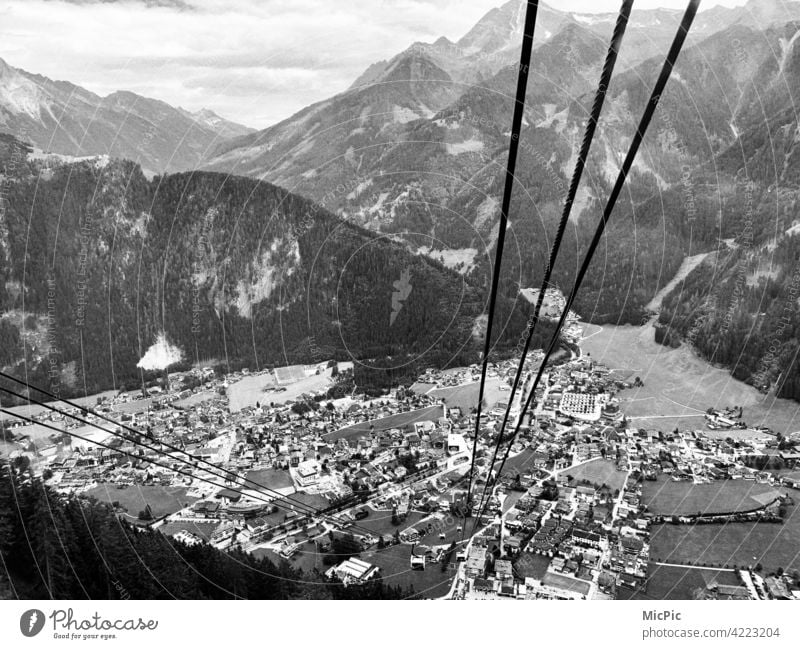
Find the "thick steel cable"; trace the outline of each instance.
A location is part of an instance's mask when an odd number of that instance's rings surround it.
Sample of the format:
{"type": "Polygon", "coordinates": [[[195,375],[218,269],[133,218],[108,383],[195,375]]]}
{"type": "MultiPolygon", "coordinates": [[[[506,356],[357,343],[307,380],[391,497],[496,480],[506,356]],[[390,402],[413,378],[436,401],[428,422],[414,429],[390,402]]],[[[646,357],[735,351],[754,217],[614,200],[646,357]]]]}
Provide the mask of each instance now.
{"type": "Polygon", "coordinates": [[[464,518],[465,522],[470,506],[478,438],[480,434],[482,407],[489,356],[491,348],[491,338],[501,267],[505,235],[515,174],[516,162],[525,103],[534,32],[538,9],[538,0],[528,0],[523,31],[523,39],[519,65],[510,141],[496,248],[496,253],[493,271],[480,379],[475,428],[464,518]]]}
{"type": "MultiPolygon", "coordinates": [[[[545,354],[507,446],[497,476],[502,475],[502,470],[508,458],[512,444],[517,435],[540,381],[547,363],[553,352],[559,339],[559,335],[582,282],[587,272],[593,256],[598,246],[637,153],[686,38],[701,0],[690,0],[653,90],[644,111],[608,200],[601,219],[598,224],[571,291],[549,343],[545,354]]],[[[476,522],[484,512],[479,511],[476,522]]],[[[476,527],[473,523],[473,534],[476,527]]]]}
{"type": "MultiPolygon", "coordinates": [[[[169,460],[182,463],[192,470],[202,470],[214,477],[228,482],[232,479],[223,473],[233,474],[236,481],[237,485],[243,479],[236,473],[200,459],[192,460],[182,457],[172,455],[160,449],[94,423],[75,415],[0,386],[1,391],[30,402],[89,426],[93,427],[158,454],[169,460]],[[200,469],[196,464],[201,462],[209,465],[213,471],[206,468],[200,469]],[[222,475],[214,471],[222,471],[222,475]]],[[[221,489],[225,488],[241,495],[256,499],[264,503],[274,505],[287,512],[291,511],[307,516],[317,516],[329,522],[343,527],[350,523],[336,519],[333,514],[325,514],[324,510],[295,499],[291,499],[277,491],[248,479],[244,479],[273,497],[269,500],[259,494],[254,495],[233,487],[222,486],[210,480],[166,466],[168,468],[215,486],[221,489]],[[289,501],[289,505],[281,504],[278,499],[289,501]],[[303,508],[298,511],[294,507],[303,508]]],[[[15,417],[94,444],[140,459],[142,457],[74,434],[69,431],[29,417],[24,417],[5,408],[0,411],[15,417]]],[[[374,535],[373,531],[353,523],[351,528],[364,534],[374,535]]],[[[127,426],[134,434],[146,438],[145,434],[127,426]]],[[[183,450],[172,447],[176,452],[187,455],[183,450]]],[[[170,446],[162,442],[154,441],[154,443],[170,446]]]]}
{"type": "MultiPolygon", "coordinates": [[[[496,461],[512,406],[524,369],[525,362],[529,351],[534,331],[538,322],[546,290],[550,285],[551,277],[582,176],[602,109],[632,8],[633,0],[623,0],[609,46],[581,146],[564,204],[562,213],[544,274],[539,294],[532,314],[529,320],[527,335],[499,432],[492,459],[489,465],[490,472],[496,461]]],[[[479,512],[482,507],[489,484],[487,480],[479,502],[479,512]]]]}
{"type": "MultiPolygon", "coordinates": [[[[59,396],[53,394],[42,388],[30,384],[25,381],[4,372],[0,371],[0,378],[5,378],[25,387],[36,391],[79,410],[85,414],[94,416],[128,431],[135,435],[147,436],[137,429],[113,419],[91,409],[59,396]]],[[[251,485],[255,488],[284,499],[300,507],[306,508],[310,511],[317,512],[321,510],[290,496],[285,496],[279,492],[246,477],[242,478],[239,474],[201,458],[193,461],[223,472],[235,479],[237,483],[242,481],[251,485]]],[[[0,387],[0,389],[29,402],[80,421],[84,421],[45,402],[0,387]]],[[[184,450],[176,446],[157,439],[157,443],[177,453],[185,454],[184,450]]],[[[90,422],[85,422],[111,434],[118,434],[90,422]]],[[[128,438],[120,436],[128,441],[133,441],[128,438]]],[[[173,458],[182,461],[184,458],[173,458]]],[[[212,474],[218,477],[224,477],[217,474],[212,474]]],[[[149,449],[157,452],[159,449],[149,449]]],[[[168,457],[173,457],[168,454],[164,454],[168,457]]]]}
{"type": "MultiPolygon", "coordinates": [[[[292,507],[272,500],[268,500],[260,495],[253,495],[235,488],[222,486],[211,480],[177,468],[169,464],[164,464],[148,459],[147,461],[155,465],[178,473],[194,480],[198,480],[218,488],[224,488],[244,496],[257,499],[266,504],[274,505],[287,512],[299,513],[303,516],[317,516],[327,522],[343,527],[349,524],[332,518],[332,516],[311,511],[302,511],[298,512],[292,507]]],[[[142,456],[130,451],[125,451],[105,443],[96,441],[73,432],[59,428],[55,425],[40,421],[12,411],[6,408],[0,408],[0,412],[29,423],[45,427],[61,434],[65,434],[90,444],[94,444],[112,451],[117,452],[137,460],[143,460],[142,456]]],[[[375,537],[375,532],[366,528],[360,529],[356,526],[349,526],[357,531],[375,537]]],[[[161,452],[165,460],[182,461],[182,460],[161,452]]],[[[122,437],[127,441],[143,447],[141,442],[122,437]]],[[[192,469],[197,468],[189,461],[188,466],[192,469]]],[[[221,476],[206,471],[214,477],[221,478],[221,476]]],[[[96,426],[90,422],[84,422],[89,425],[96,426]]],[[[146,446],[150,450],[154,450],[146,446]]]]}

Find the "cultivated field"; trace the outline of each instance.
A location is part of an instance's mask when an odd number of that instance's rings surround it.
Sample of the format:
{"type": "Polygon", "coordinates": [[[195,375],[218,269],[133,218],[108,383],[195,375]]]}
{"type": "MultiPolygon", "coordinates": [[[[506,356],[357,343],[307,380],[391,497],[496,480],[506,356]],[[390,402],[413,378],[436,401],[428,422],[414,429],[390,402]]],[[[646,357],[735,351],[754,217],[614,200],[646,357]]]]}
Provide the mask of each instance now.
{"type": "Polygon", "coordinates": [[[716,481],[709,484],[696,484],[685,481],[675,481],[660,475],[658,481],[645,481],[643,485],[642,502],[653,513],[667,516],[678,515],[689,515],[698,513],[721,513],[754,510],[772,501],[780,494],[771,485],[758,483],[754,481],[736,480],[716,481]]]}
{"type": "Polygon", "coordinates": [[[597,487],[599,487],[605,484],[613,490],[621,490],[626,480],[627,472],[617,470],[614,461],[600,459],[596,459],[565,471],[565,474],[573,477],[576,483],[582,480],[587,480],[597,487]]]}
{"type": "Polygon", "coordinates": [[[613,369],[623,378],[641,377],[644,387],[627,390],[620,394],[622,408],[634,426],[670,431],[677,427],[681,429],[706,429],[703,415],[709,407],[723,409],[728,406],[741,405],[744,409],[743,419],[751,426],[765,425],[779,432],[789,433],[800,429],[800,403],[763,395],[752,387],[733,378],[727,370],[714,367],[698,357],[684,345],[675,350],[655,343],[653,326],[648,324],[644,326],[608,326],[586,325],[581,348],[584,353],[613,369]]]}

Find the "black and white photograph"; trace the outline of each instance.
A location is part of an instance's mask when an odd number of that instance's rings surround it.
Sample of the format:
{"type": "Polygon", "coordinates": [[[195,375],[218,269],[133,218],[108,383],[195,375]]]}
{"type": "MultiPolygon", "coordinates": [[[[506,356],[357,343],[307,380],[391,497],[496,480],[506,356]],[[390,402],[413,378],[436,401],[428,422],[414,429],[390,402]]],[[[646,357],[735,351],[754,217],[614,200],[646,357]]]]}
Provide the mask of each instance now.
{"type": "Polygon", "coordinates": [[[650,642],[798,646],[800,622],[782,601],[800,600],[800,0],[0,0],[0,636],[5,646],[92,641],[122,645],[236,642],[344,646],[367,639],[390,648],[496,642],[500,621],[511,643],[642,645],[650,642]]]}

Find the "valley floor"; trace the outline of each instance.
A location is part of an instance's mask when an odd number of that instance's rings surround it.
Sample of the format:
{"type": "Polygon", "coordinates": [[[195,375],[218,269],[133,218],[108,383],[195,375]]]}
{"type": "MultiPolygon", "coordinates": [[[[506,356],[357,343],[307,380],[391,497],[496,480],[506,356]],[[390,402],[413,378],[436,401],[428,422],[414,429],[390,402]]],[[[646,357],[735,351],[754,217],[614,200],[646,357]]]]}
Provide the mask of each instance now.
{"type": "Polygon", "coordinates": [[[705,428],[703,416],[709,407],[723,409],[728,406],[741,405],[744,409],[743,419],[751,426],[764,426],[786,434],[800,430],[800,403],[763,394],[751,386],[733,378],[727,370],[715,367],[699,357],[684,344],[675,349],[663,346],[655,342],[653,325],[649,323],[642,326],[610,326],[586,325],[580,346],[585,354],[615,370],[622,379],[632,379],[637,376],[644,382],[644,386],[624,391],[620,395],[621,405],[628,418],[638,426],[670,431],[677,427],[682,429],[705,428]]]}

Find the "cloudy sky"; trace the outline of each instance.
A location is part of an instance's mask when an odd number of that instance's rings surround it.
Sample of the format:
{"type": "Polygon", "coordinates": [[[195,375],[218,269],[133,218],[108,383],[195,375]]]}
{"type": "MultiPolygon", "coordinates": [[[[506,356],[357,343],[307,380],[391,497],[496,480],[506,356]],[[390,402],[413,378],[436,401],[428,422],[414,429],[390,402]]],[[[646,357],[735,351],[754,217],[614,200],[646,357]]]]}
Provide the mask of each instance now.
{"type": "MultiPolygon", "coordinates": [[[[370,63],[393,56],[416,41],[431,41],[443,35],[456,41],[490,9],[503,3],[499,0],[0,0],[0,56],[10,65],[57,79],[69,80],[103,96],[121,88],[192,110],[208,107],[227,118],[258,128],[277,122],[310,103],[344,90],[370,63]]],[[[616,11],[620,0],[552,0],[551,6],[570,11],[616,11]]],[[[685,0],[637,0],[635,7],[685,7],[685,0]]],[[[744,0],[705,0],[704,7],[744,5],[744,0]]]]}

